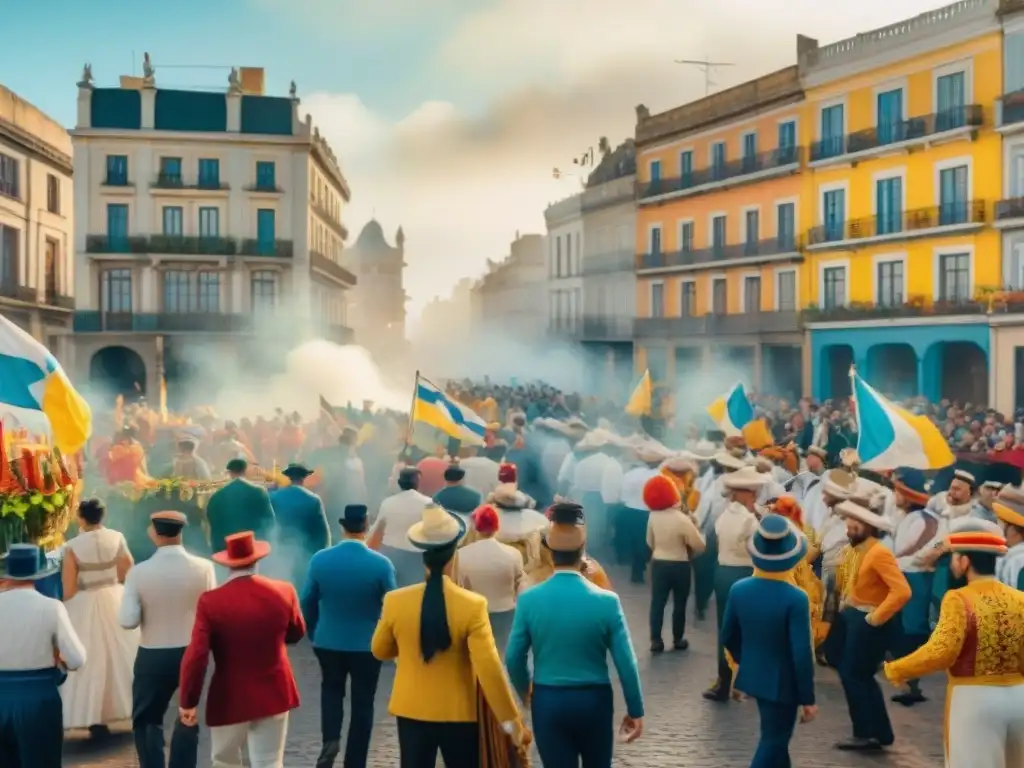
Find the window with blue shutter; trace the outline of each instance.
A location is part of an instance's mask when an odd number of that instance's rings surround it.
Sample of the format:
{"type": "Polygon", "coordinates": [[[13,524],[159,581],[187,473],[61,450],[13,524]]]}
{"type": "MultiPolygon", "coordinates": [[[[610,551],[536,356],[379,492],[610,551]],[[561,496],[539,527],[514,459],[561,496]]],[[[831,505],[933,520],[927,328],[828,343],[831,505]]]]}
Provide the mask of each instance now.
{"type": "Polygon", "coordinates": [[[179,237],[183,235],[183,208],[175,206],[165,206],[163,209],[163,232],[164,236],[179,237]]]}
{"type": "Polygon", "coordinates": [[[726,160],[726,146],[725,142],[716,142],[712,147],[712,171],[715,179],[719,179],[724,175],[726,160]]]}
{"type": "Polygon", "coordinates": [[[128,252],[128,204],[107,204],[107,230],[108,244],[111,252],[128,252]]]}
{"type": "Polygon", "coordinates": [[[198,185],[200,188],[215,189],[220,188],[221,184],[219,170],[220,172],[219,159],[213,158],[201,158],[198,162],[198,185]]]}
{"type": "Polygon", "coordinates": [[[272,209],[259,209],[257,212],[257,241],[260,254],[267,255],[273,255],[275,251],[276,237],[276,224],[275,211],[272,209]]]}
{"type": "Polygon", "coordinates": [[[258,161],[256,164],[256,187],[260,190],[267,190],[272,191],[276,189],[275,167],[275,163],[271,161],[258,161]]]}
{"type": "Polygon", "coordinates": [[[748,133],[743,135],[743,168],[745,172],[751,172],[756,170],[757,150],[757,138],[756,133],[748,133]]]}
{"type": "Polygon", "coordinates": [[[160,157],[160,168],[158,176],[158,185],[165,187],[178,187],[182,186],[182,159],[179,157],[160,157]]]}
{"type": "Polygon", "coordinates": [[[936,84],[936,90],[937,112],[935,116],[936,124],[936,131],[942,131],[953,130],[965,126],[967,121],[965,102],[965,73],[962,71],[938,77],[936,84]]]}
{"type": "Polygon", "coordinates": [[[127,186],[129,182],[128,179],[128,157],[123,155],[108,155],[106,159],[106,177],[105,184],[108,186],[127,186]]]}
{"type": "Polygon", "coordinates": [[[842,155],[845,150],[844,121],[844,104],[837,104],[821,109],[821,139],[819,143],[817,159],[825,159],[842,155]]]}
{"type": "Polygon", "coordinates": [[[790,251],[795,250],[795,203],[786,203],[777,206],[777,243],[779,248],[784,251],[790,251]]]}
{"type": "Polygon", "coordinates": [[[715,216],[712,222],[712,246],[716,255],[720,255],[725,248],[726,240],[726,232],[727,220],[726,216],[715,216]]]}
{"type": "Polygon", "coordinates": [[[201,207],[199,210],[199,237],[207,239],[212,239],[220,236],[219,227],[219,209],[215,207],[201,207]]]}
{"type": "Polygon", "coordinates": [[[904,140],[903,92],[900,88],[877,94],[877,124],[876,129],[879,144],[883,145],[904,140]]]}
{"type": "Polygon", "coordinates": [[[832,242],[843,240],[845,232],[845,189],[840,189],[825,191],[823,198],[823,221],[825,241],[832,242]]]}
{"type": "Polygon", "coordinates": [[[1024,29],[1012,32],[1006,31],[1003,40],[1003,94],[1009,94],[1024,90],[1024,29]]]}
{"type": "Polygon", "coordinates": [[[687,150],[680,153],[680,172],[681,188],[687,188],[692,184],[693,162],[693,155],[692,150],[687,150]]]}
{"type": "Polygon", "coordinates": [[[752,254],[756,253],[759,239],[759,211],[755,210],[749,210],[745,212],[745,249],[748,254],[752,254]]]}
{"type": "Polygon", "coordinates": [[[650,253],[656,255],[662,253],[661,231],[661,227],[653,227],[650,231],[650,253]]]}
{"type": "Polygon", "coordinates": [[[902,179],[898,177],[880,180],[876,181],[876,234],[880,235],[896,233],[902,231],[902,179]]]}
{"type": "Polygon", "coordinates": [[[778,138],[777,161],[780,165],[795,162],[796,152],[796,125],[795,121],[787,121],[779,124],[778,129],[778,138]]]}
{"type": "Polygon", "coordinates": [[[966,166],[959,166],[952,168],[940,170],[940,199],[939,222],[943,226],[967,223],[968,217],[968,170],[966,166]]]}

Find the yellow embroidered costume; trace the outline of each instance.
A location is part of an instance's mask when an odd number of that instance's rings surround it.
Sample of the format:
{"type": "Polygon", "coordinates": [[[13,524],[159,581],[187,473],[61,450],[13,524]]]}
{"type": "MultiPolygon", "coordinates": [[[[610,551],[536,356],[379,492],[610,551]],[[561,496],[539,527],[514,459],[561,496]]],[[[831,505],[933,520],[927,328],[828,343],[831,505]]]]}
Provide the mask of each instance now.
{"type": "MultiPolygon", "coordinates": [[[[965,587],[947,592],[942,600],[939,621],[926,644],[910,655],[885,664],[884,671],[890,682],[897,684],[943,670],[948,673],[945,734],[947,768],[1000,768],[1024,764],[1024,594],[990,577],[974,577],[965,587]]],[[[951,552],[968,555],[998,555],[1006,552],[1006,542],[996,524],[969,518],[956,522],[946,541],[951,552]]]]}

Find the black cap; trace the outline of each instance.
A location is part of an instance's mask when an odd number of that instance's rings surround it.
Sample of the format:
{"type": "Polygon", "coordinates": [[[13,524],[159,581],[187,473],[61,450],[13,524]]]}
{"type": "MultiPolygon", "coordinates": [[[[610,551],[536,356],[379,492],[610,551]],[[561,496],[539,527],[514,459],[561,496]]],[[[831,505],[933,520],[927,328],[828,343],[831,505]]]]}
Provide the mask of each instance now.
{"type": "Polygon", "coordinates": [[[456,464],[451,464],[444,470],[443,477],[446,482],[457,482],[461,480],[465,477],[466,473],[464,469],[456,464]]]}
{"type": "Polygon", "coordinates": [[[229,461],[226,466],[226,470],[230,473],[239,474],[244,474],[248,468],[248,463],[245,459],[239,458],[234,458],[229,461]]]}
{"type": "Polygon", "coordinates": [[[286,477],[291,478],[295,477],[302,479],[307,477],[313,474],[313,470],[309,469],[300,463],[291,463],[280,473],[286,477]]]}
{"type": "Polygon", "coordinates": [[[342,517],[338,520],[342,525],[349,524],[361,525],[366,520],[368,513],[368,509],[366,505],[356,504],[345,505],[342,517]]]}

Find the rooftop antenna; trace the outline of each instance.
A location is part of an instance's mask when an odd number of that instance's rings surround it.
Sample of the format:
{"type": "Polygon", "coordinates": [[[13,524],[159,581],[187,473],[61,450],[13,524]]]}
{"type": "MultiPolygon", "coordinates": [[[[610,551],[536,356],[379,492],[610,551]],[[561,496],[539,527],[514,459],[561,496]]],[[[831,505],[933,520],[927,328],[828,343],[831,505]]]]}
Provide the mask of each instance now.
{"type": "Polygon", "coordinates": [[[734,63],[724,62],[716,62],[712,61],[706,56],[704,60],[675,60],[674,63],[692,66],[698,68],[703,72],[705,80],[705,96],[709,95],[712,87],[716,85],[712,78],[712,74],[716,69],[735,65],[734,63]]]}

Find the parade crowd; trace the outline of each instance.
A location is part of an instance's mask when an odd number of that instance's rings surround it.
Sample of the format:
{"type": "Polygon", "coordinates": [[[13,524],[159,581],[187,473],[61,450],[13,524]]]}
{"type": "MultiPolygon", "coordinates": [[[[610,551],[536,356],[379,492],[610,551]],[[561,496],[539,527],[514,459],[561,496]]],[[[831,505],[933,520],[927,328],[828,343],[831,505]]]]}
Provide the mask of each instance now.
{"type": "MultiPolygon", "coordinates": [[[[1024,490],[983,477],[966,464],[937,479],[910,468],[876,473],[860,468],[855,425],[847,405],[757,398],[777,444],[754,451],[742,439],[676,421],[668,405],[653,418],[626,418],[620,404],[564,394],[544,384],[513,386],[453,381],[447,391],[489,423],[483,446],[444,439],[410,440],[406,414],[326,405],[314,424],[279,412],[269,418],[223,423],[210,410],[168,420],[141,404],[118,405],[89,449],[85,472],[90,490],[113,489],[144,478],[176,478],[197,491],[196,505],[141,512],[130,503],[86,497],[77,504],[77,527],[55,560],[31,544],[11,545],[0,573],[0,766],[57,768],[65,729],[87,728],[102,739],[111,724],[130,719],[141,767],[195,768],[201,723],[211,731],[212,765],[282,768],[289,713],[300,705],[287,646],[311,641],[321,670],[321,749],[316,768],[366,766],[374,723],[373,710],[382,663],[397,662],[388,710],[397,720],[402,768],[433,768],[439,754],[448,768],[528,766],[534,745],[544,766],[611,768],[615,745],[643,738],[645,709],[636,649],[606,565],[624,565],[631,581],[650,584],[648,653],[687,652],[687,621],[716,621],[719,652],[708,707],[752,698],[759,713],[760,740],[750,766],[788,768],[793,730],[816,717],[815,666],[839,676],[849,712],[850,732],[835,748],[877,754],[897,742],[878,674],[897,688],[889,703],[912,707],[934,694],[947,696],[946,751],[948,768],[1008,768],[1024,762],[1024,490]],[[611,666],[622,690],[626,711],[615,720],[611,666]],[[920,682],[940,670],[949,673],[944,693],[920,682]],[[176,694],[179,705],[168,740],[164,725],[176,694]],[[349,729],[341,742],[347,688],[349,729]]],[[[1019,427],[989,409],[944,403],[924,408],[965,454],[1016,449],[1019,427]]]]}

